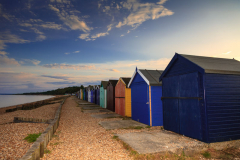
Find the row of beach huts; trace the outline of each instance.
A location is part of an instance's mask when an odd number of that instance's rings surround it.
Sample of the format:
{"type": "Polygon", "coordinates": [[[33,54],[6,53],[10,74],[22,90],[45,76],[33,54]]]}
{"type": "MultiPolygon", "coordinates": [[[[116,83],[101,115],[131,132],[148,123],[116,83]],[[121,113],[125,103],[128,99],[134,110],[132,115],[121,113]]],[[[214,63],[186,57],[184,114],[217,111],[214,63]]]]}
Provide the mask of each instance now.
{"type": "Polygon", "coordinates": [[[234,59],[229,59],[206,57],[188,55],[184,55],[176,53],[168,65],[165,70],[160,70],[136,69],[131,77],[121,77],[117,80],[101,81],[101,85],[96,85],[90,86],[80,89],[78,97],[83,100],[97,104],[120,115],[130,117],[134,120],[152,126],[163,126],[165,130],[169,130],[208,143],[217,142],[240,139],[240,62],[234,59]]]}

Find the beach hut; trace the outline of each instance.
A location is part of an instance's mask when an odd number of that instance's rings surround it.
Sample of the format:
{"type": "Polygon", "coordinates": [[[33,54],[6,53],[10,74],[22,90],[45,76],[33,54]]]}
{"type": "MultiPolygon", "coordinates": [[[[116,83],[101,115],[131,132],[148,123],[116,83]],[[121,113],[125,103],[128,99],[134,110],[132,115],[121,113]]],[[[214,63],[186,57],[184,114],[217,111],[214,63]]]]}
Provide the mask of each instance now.
{"type": "Polygon", "coordinates": [[[91,90],[91,102],[94,103],[95,103],[95,87],[97,86],[93,86],[91,90]]]}
{"type": "Polygon", "coordinates": [[[88,87],[85,87],[85,95],[84,100],[87,101],[88,101],[88,87]]]}
{"type": "Polygon", "coordinates": [[[107,86],[107,109],[112,111],[115,112],[115,87],[118,81],[119,80],[109,80],[107,86]]]}
{"type": "Polygon", "coordinates": [[[108,81],[101,81],[100,92],[100,106],[103,108],[107,108],[107,87],[108,81]]]}
{"type": "Polygon", "coordinates": [[[85,88],[83,88],[82,91],[82,95],[81,99],[84,100],[85,94],[85,88]]]}
{"type": "Polygon", "coordinates": [[[178,54],[176,53],[159,79],[163,84],[163,94],[162,98],[163,106],[163,112],[164,128],[171,131],[193,138],[209,143],[231,140],[240,139],[240,62],[233,59],[227,59],[197,56],[178,54]]]}
{"type": "Polygon", "coordinates": [[[95,104],[100,105],[100,85],[96,85],[95,90],[95,104]]]}
{"type": "Polygon", "coordinates": [[[91,93],[93,86],[90,86],[89,84],[88,91],[88,102],[91,102],[92,94],[91,93]]]}
{"type": "Polygon", "coordinates": [[[154,70],[140,69],[136,69],[128,85],[129,88],[131,88],[131,97],[132,119],[148,125],[151,126],[163,126],[162,105],[161,99],[162,91],[162,84],[163,83],[159,82],[159,78],[163,71],[159,70],[154,70]]]}
{"type": "Polygon", "coordinates": [[[80,87],[79,93],[80,93],[78,98],[81,99],[82,95],[82,89],[80,87]]]}
{"type": "Polygon", "coordinates": [[[78,99],[80,96],[80,91],[77,91],[76,96],[78,99]]]}
{"type": "Polygon", "coordinates": [[[131,78],[127,77],[120,77],[118,82],[115,88],[115,112],[123,116],[131,117],[131,90],[132,89],[128,88],[128,84],[131,78]]]}

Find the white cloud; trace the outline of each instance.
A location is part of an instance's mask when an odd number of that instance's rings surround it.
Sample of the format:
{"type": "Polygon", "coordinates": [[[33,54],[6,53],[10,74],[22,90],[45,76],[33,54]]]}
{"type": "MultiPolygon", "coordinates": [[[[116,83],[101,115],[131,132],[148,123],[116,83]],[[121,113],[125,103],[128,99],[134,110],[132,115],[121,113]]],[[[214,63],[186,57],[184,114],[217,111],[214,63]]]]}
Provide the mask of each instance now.
{"type": "Polygon", "coordinates": [[[58,16],[64,23],[66,25],[73,30],[80,30],[84,32],[88,32],[93,29],[89,27],[88,27],[86,23],[82,20],[80,20],[80,18],[72,13],[73,14],[70,14],[62,8],[61,11],[57,8],[52,5],[49,4],[50,9],[54,11],[55,11],[58,16]]]}
{"type": "Polygon", "coordinates": [[[17,61],[13,58],[9,58],[8,56],[4,55],[0,55],[0,65],[7,66],[5,65],[9,65],[20,66],[19,62],[17,61]]]}
{"type": "Polygon", "coordinates": [[[123,34],[119,36],[121,37],[125,36],[123,35],[123,34]]]}
{"type": "Polygon", "coordinates": [[[15,16],[9,14],[3,13],[2,16],[3,17],[9,21],[12,22],[15,17],[15,16]]]}
{"type": "Polygon", "coordinates": [[[168,0],[159,0],[161,1],[157,2],[157,4],[163,4],[168,0]]]}
{"type": "Polygon", "coordinates": [[[227,55],[231,53],[231,51],[229,51],[221,54],[226,55],[227,55]]]}
{"type": "Polygon", "coordinates": [[[0,51],[0,55],[6,55],[8,53],[4,51],[0,51]]]}
{"type": "Polygon", "coordinates": [[[119,10],[120,9],[120,5],[119,7],[118,3],[116,8],[119,10]]]}
{"type": "Polygon", "coordinates": [[[88,39],[89,37],[89,33],[85,33],[87,34],[82,34],[78,37],[81,39],[88,39]]]}
{"type": "Polygon", "coordinates": [[[64,54],[68,55],[71,53],[67,52],[64,54]]]}
{"type": "Polygon", "coordinates": [[[116,69],[106,69],[106,70],[115,72],[119,73],[120,71],[116,69]]]}
{"type": "Polygon", "coordinates": [[[153,20],[157,19],[161,17],[173,15],[174,13],[163,6],[162,4],[166,2],[166,0],[162,0],[155,4],[156,3],[140,3],[136,0],[128,0],[128,1],[123,3],[123,7],[129,10],[130,12],[130,13],[124,20],[119,22],[116,26],[118,28],[119,28],[125,25],[131,26],[135,28],[136,28],[144,22],[151,19],[153,20]]]}
{"type": "Polygon", "coordinates": [[[107,26],[107,32],[108,32],[112,29],[112,25],[114,24],[111,24],[107,26]]]}
{"type": "Polygon", "coordinates": [[[49,5],[50,9],[56,12],[60,12],[61,11],[52,5],[49,5]]]}
{"type": "Polygon", "coordinates": [[[75,51],[72,53],[79,53],[81,51],[75,51]]]}
{"type": "Polygon", "coordinates": [[[83,39],[87,41],[93,41],[97,38],[102,37],[108,35],[109,35],[109,31],[111,31],[112,27],[113,24],[109,24],[107,27],[107,32],[96,33],[96,34],[90,36],[90,34],[89,33],[83,34],[82,34],[78,37],[81,39],[83,39]]]}
{"type": "Polygon", "coordinates": [[[109,34],[110,33],[107,32],[103,33],[99,33],[90,37],[93,39],[95,39],[100,37],[105,36],[109,34]]]}
{"type": "Polygon", "coordinates": [[[105,9],[104,7],[103,12],[108,12],[110,10],[110,6],[105,6],[105,9]]]}
{"type": "Polygon", "coordinates": [[[48,22],[40,24],[38,26],[43,28],[50,29],[54,29],[58,30],[62,29],[62,25],[56,24],[54,23],[56,22],[48,22]]]}
{"type": "Polygon", "coordinates": [[[14,44],[25,43],[30,42],[29,40],[25,40],[20,38],[16,35],[12,34],[9,32],[0,32],[0,50],[1,50],[5,49],[6,45],[6,43],[16,43],[14,44]]]}
{"type": "Polygon", "coordinates": [[[37,66],[39,64],[40,64],[41,61],[33,59],[24,59],[21,61],[18,62],[22,64],[27,64],[28,63],[33,64],[37,66]]]}
{"type": "Polygon", "coordinates": [[[44,35],[38,35],[38,38],[37,36],[36,40],[41,41],[45,40],[46,38],[46,36],[44,35]]]}
{"type": "Polygon", "coordinates": [[[63,64],[59,64],[55,63],[53,64],[47,64],[42,66],[42,67],[56,69],[66,69],[81,70],[88,70],[92,69],[90,70],[96,69],[94,65],[77,65],[63,64]]]}

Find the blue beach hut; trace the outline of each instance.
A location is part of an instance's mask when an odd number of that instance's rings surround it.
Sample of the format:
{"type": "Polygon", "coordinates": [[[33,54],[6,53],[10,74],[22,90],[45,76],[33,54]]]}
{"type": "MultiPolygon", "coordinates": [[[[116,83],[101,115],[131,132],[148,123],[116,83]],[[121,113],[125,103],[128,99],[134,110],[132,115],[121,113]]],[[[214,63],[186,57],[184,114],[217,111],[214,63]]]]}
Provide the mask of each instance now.
{"type": "Polygon", "coordinates": [[[95,87],[97,86],[93,86],[91,90],[91,103],[95,103],[95,87]]]}
{"type": "Polygon", "coordinates": [[[89,85],[88,90],[88,102],[92,102],[91,101],[92,96],[91,91],[93,87],[89,85]]]}
{"type": "Polygon", "coordinates": [[[100,105],[100,85],[97,85],[95,88],[95,104],[100,105]]]}
{"type": "Polygon", "coordinates": [[[82,91],[82,100],[84,100],[85,94],[85,88],[83,88],[82,91]]]}
{"type": "Polygon", "coordinates": [[[150,126],[163,126],[162,107],[161,97],[162,93],[162,84],[163,83],[159,82],[159,78],[163,71],[159,70],[154,70],[140,69],[136,69],[134,73],[129,82],[128,87],[131,88],[132,117],[133,120],[146,124],[150,126]]]}
{"type": "Polygon", "coordinates": [[[236,60],[232,59],[215,58],[178,54],[176,53],[159,79],[163,85],[162,99],[163,105],[163,121],[164,129],[168,130],[193,138],[209,143],[231,140],[240,139],[240,62],[236,60]]]}
{"type": "Polygon", "coordinates": [[[85,87],[85,91],[84,89],[85,93],[84,100],[87,101],[88,99],[88,87],[85,87]]]}

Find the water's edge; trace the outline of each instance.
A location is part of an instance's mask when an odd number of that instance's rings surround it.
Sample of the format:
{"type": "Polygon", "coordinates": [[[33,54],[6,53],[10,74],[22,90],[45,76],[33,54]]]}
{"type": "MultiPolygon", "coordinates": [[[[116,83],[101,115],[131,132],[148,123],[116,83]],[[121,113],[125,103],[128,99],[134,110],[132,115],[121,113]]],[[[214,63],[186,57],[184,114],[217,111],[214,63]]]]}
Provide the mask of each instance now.
{"type": "Polygon", "coordinates": [[[48,99],[55,97],[55,96],[32,95],[0,95],[0,108],[13,107],[11,106],[23,105],[23,104],[35,102],[48,99]]]}

